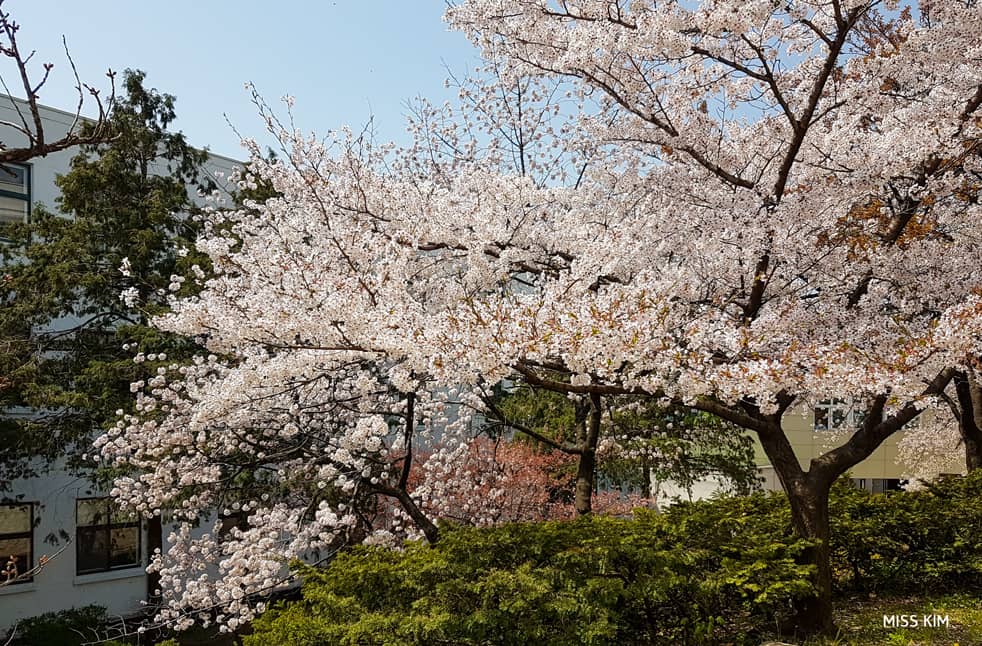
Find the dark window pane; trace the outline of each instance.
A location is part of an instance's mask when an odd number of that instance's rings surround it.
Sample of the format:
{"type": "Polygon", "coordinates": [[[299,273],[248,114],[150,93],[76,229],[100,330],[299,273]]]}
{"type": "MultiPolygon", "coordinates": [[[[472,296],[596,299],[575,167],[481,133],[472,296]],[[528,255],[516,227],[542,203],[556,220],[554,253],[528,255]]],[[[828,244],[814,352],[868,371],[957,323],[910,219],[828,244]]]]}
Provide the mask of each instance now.
{"type": "Polygon", "coordinates": [[[865,421],[866,417],[866,411],[857,407],[853,411],[853,416],[854,424],[858,427],[862,426],[865,421]]]}
{"type": "Polygon", "coordinates": [[[107,570],[109,566],[108,562],[109,550],[109,530],[105,528],[88,528],[78,527],[77,532],[77,572],[80,573],[107,570]]]}
{"type": "Polygon", "coordinates": [[[31,538],[12,538],[10,539],[0,539],[0,574],[0,581],[6,580],[22,574],[33,567],[31,552],[31,538]]]}
{"type": "Polygon", "coordinates": [[[108,499],[102,498],[95,499],[79,499],[77,502],[77,525],[80,527],[90,527],[103,526],[109,524],[108,509],[109,511],[108,499]]]}
{"type": "Polygon", "coordinates": [[[240,531],[245,531],[249,528],[247,512],[240,511],[227,515],[221,516],[221,523],[219,529],[219,539],[226,539],[232,537],[232,530],[236,529],[240,531]]]}
{"type": "Polygon", "coordinates": [[[0,222],[21,223],[26,221],[28,213],[28,202],[25,200],[0,195],[0,222]]]}
{"type": "Polygon", "coordinates": [[[126,527],[128,528],[115,529],[111,530],[111,547],[109,566],[112,568],[133,565],[138,565],[140,561],[139,554],[139,527],[126,527]]]}
{"type": "Polygon", "coordinates": [[[136,514],[126,511],[122,511],[117,508],[112,510],[110,513],[110,524],[116,525],[121,524],[135,524],[139,522],[139,518],[136,514]]]}
{"type": "Polygon", "coordinates": [[[27,192],[27,168],[8,164],[0,167],[0,189],[23,193],[27,192]]]}
{"type": "Polygon", "coordinates": [[[828,409],[824,407],[816,407],[814,410],[814,428],[821,431],[828,430],[828,409]]]}
{"type": "Polygon", "coordinates": [[[82,574],[141,565],[140,549],[141,530],[139,520],[135,515],[122,511],[108,498],[94,498],[92,499],[78,499],[77,504],[77,573],[82,574]]]}

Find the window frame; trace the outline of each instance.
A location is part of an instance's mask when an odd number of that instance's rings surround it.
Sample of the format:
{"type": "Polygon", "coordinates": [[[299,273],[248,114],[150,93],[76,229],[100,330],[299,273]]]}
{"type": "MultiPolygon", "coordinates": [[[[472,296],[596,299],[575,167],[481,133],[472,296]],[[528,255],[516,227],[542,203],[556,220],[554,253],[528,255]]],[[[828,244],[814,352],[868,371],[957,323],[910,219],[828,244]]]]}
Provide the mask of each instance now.
{"type": "Polygon", "coordinates": [[[813,431],[818,433],[829,432],[841,432],[855,428],[862,424],[865,417],[865,411],[858,402],[839,398],[832,398],[819,401],[813,406],[813,431]],[[825,423],[824,427],[819,427],[819,411],[824,411],[825,423]],[[838,424],[833,424],[834,416],[837,412],[842,414],[842,421],[838,424]]]}
{"type": "Polygon", "coordinates": [[[120,523],[112,523],[112,498],[105,496],[76,497],[75,514],[75,541],[76,545],[75,554],[76,558],[75,567],[75,576],[82,576],[131,569],[143,566],[143,528],[142,519],[137,517],[135,521],[120,523]],[[80,569],[82,542],[79,535],[87,530],[103,531],[107,533],[105,561],[105,567],[80,569]],[[136,558],[135,562],[115,566],[111,565],[112,557],[112,531],[123,529],[136,529],[136,558]],[[105,523],[81,526],[79,522],[79,504],[88,501],[100,501],[105,501],[105,523]]]}
{"type": "Polygon", "coordinates": [[[28,507],[29,513],[27,532],[14,532],[0,533],[0,540],[28,539],[28,561],[27,566],[16,578],[9,580],[3,575],[9,555],[0,555],[0,582],[4,585],[18,585],[33,582],[34,576],[24,577],[23,574],[34,569],[35,565],[34,530],[36,521],[35,512],[36,502],[0,502],[0,507],[28,507]]]}
{"type": "MultiPolygon", "coordinates": [[[[23,201],[25,202],[25,213],[23,223],[30,223],[31,219],[32,205],[32,184],[33,170],[31,165],[27,164],[8,162],[0,166],[14,167],[24,171],[24,185],[25,191],[21,193],[7,189],[0,182],[0,196],[23,201]]],[[[0,220],[0,225],[7,224],[17,224],[12,221],[0,220]]],[[[6,172],[0,167],[0,173],[6,172]]]]}
{"type": "MultiPolygon", "coordinates": [[[[812,408],[812,432],[817,433],[834,433],[851,432],[862,426],[867,412],[863,401],[849,399],[831,398],[818,401],[812,408]],[[843,414],[841,424],[833,425],[833,416],[837,411],[843,414]],[[823,429],[819,427],[819,410],[824,411],[826,423],[823,429]]],[[[902,427],[901,431],[920,428],[921,418],[920,414],[902,427]]]]}

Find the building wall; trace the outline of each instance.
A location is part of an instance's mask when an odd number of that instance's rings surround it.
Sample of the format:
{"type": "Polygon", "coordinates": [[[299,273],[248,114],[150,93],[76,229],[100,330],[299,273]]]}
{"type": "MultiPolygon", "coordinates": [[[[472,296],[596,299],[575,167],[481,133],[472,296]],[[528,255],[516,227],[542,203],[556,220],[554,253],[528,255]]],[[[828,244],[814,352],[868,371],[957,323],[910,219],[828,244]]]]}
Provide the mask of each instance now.
{"type": "MultiPolygon", "coordinates": [[[[44,554],[52,558],[33,581],[0,587],[0,627],[9,626],[22,619],[46,612],[94,604],[105,606],[112,615],[131,615],[140,611],[147,592],[147,576],[143,566],[83,575],[76,574],[75,509],[76,499],[92,497],[101,493],[84,479],[75,477],[63,471],[56,470],[47,476],[15,482],[11,494],[18,496],[18,502],[36,502],[35,517],[40,520],[34,530],[33,545],[35,561],[44,554]],[[73,538],[69,544],[64,538],[64,533],[73,538]],[[55,557],[56,552],[67,544],[67,548],[55,557]]],[[[146,545],[146,531],[144,527],[141,545],[141,559],[144,566],[147,562],[146,545]]]]}
{"type": "MultiPolygon", "coordinates": [[[[37,523],[33,535],[33,551],[35,562],[42,555],[53,556],[66,542],[64,535],[73,540],[64,551],[53,557],[33,581],[0,587],[0,632],[22,619],[48,612],[94,604],[105,606],[111,615],[127,616],[139,613],[147,597],[148,583],[145,568],[148,561],[146,522],[141,529],[141,566],[82,575],[77,574],[76,542],[76,499],[104,495],[88,481],[56,468],[47,475],[32,479],[15,481],[9,491],[0,492],[0,501],[36,503],[35,516],[37,523]]],[[[50,210],[56,211],[59,192],[55,182],[56,175],[68,172],[71,160],[79,151],[74,148],[31,160],[25,165],[31,168],[31,196],[33,204],[42,203],[50,210]]],[[[43,107],[42,112],[46,140],[53,141],[63,136],[72,124],[73,115],[59,110],[43,107]]],[[[203,171],[215,178],[220,187],[226,185],[223,178],[240,166],[240,162],[219,156],[211,156],[203,171]]],[[[8,147],[22,146],[23,136],[8,126],[0,124],[0,141],[8,147]]],[[[0,95],[0,121],[20,122],[20,118],[8,97],[0,95]]],[[[72,324],[69,319],[53,324],[55,329],[72,324]]],[[[165,526],[163,532],[165,542],[170,529],[165,526]]],[[[7,555],[0,555],[0,561],[6,561],[7,555]]]]}

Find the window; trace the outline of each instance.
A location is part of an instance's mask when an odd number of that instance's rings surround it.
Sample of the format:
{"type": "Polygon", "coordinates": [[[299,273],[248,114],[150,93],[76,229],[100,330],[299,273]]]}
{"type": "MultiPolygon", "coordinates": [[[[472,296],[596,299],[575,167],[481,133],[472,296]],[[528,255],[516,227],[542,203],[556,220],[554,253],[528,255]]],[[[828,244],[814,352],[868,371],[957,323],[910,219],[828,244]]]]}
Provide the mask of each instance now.
{"type": "Polygon", "coordinates": [[[12,584],[30,582],[32,578],[23,575],[34,567],[33,548],[34,504],[0,504],[0,581],[6,581],[12,584]]]}
{"type": "Polygon", "coordinates": [[[119,511],[109,498],[77,499],[76,560],[76,574],[84,574],[136,567],[141,565],[141,528],[139,519],[133,515],[119,511]]]}
{"type": "Polygon", "coordinates": [[[13,223],[26,222],[30,211],[30,167],[11,164],[1,164],[0,169],[0,223],[13,223]]]}
{"type": "MultiPolygon", "coordinates": [[[[839,399],[822,400],[814,407],[814,431],[852,431],[857,429],[864,423],[866,412],[864,402],[839,399]]],[[[911,429],[918,428],[920,424],[919,416],[906,423],[903,429],[911,429]]]]}
{"type": "Polygon", "coordinates": [[[861,478],[863,479],[852,479],[853,485],[860,489],[874,493],[883,493],[889,491],[899,491],[903,489],[904,480],[896,479],[871,478],[871,479],[861,478]]]}
{"type": "Polygon", "coordinates": [[[814,431],[840,431],[858,428],[865,418],[865,413],[860,404],[840,399],[833,399],[820,401],[814,408],[814,431]]]}

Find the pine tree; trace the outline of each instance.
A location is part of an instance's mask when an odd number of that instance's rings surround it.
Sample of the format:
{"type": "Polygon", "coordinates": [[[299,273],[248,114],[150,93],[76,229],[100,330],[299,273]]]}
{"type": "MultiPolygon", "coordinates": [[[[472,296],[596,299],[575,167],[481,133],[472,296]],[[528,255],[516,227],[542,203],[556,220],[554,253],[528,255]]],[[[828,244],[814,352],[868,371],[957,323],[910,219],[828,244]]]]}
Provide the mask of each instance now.
{"type": "MultiPolygon", "coordinates": [[[[116,417],[116,411],[134,405],[129,383],[146,378],[161,363],[191,354],[194,345],[147,327],[148,317],[166,308],[165,294],[175,285],[174,277],[189,275],[194,264],[208,264],[192,250],[196,224],[190,216],[195,207],[188,189],[201,188],[201,169],[208,155],[191,147],[182,134],[167,131],[175,118],[175,97],[144,87],[145,74],[127,69],[123,80],[124,95],[118,98],[110,119],[113,136],[109,143],[83,147],[71,163],[69,172],[55,180],[61,193],[55,212],[36,205],[30,223],[11,225],[2,232],[0,263],[5,269],[0,294],[5,306],[0,311],[0,404],[9,414],[0,419],[0,489],[8,487],[13,478],[35,474],[58,460],[77,466],[93,435],[116,417]],[[150,360],[136,364],[132,358],[140,351],[150,360]],[[128,288],[134,298],[124,302],[119,295],[128,288]],[[125,259],[130,271],[120,271],[125,259]]],[[[193,281],[176,280],[183,294],[193,288],[193,281]]]]}

